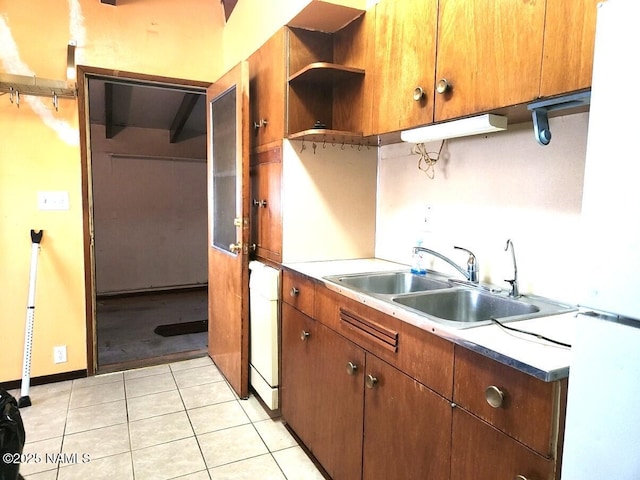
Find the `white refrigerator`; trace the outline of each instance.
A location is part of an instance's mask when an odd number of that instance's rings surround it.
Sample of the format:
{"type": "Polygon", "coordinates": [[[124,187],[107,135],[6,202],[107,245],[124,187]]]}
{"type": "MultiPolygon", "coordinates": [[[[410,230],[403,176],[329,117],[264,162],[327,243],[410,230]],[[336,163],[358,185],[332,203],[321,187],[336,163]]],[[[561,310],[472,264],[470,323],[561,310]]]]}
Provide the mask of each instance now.
{"type": "Polygon", "coordinates": [[[565,440],[561,480],[640,480],[640,105],[638,85],[640,78],[640,2],[636,0],[609,0],[598,6],[596,38],[587,145],[582,216],[583,220],[582,245],[576,248],[582,268],[574,278],[582,284],[581,312],[593,311],[611,314],[595,316],[579,314],[572,352],[569,381],[565,440]]]}

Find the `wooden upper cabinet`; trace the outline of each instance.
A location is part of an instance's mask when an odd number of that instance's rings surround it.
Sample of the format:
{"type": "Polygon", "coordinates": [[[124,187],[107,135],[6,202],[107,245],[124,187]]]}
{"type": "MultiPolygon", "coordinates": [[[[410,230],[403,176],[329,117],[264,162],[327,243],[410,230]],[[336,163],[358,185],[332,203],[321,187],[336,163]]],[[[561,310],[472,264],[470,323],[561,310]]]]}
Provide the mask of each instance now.
{"type": "Polygon", "coordinates": [[[250,82],[250,115],[252,134],[252,148],[280,140],[284,137],[285,123],[285,99],[286,77],[285,31],[281,28],[255,52],[249,58],[250,82]]]}
{"type": "Polygon", "coordinates": [[[372,77],[372,123],[374,133],[385,133],[433,122],[434,78],[436,56],[437,8],[437,0],[423,0],[418,2],[389,0],[381,0],[375,8],[375,37],[372,55],[373,69],[370,73],[372,77]],[[419,87],[424,93],[414,100],[414,94],[419,87]]]}
{"type": "Polygon", "coordinates": [[[278,263],[282,262],[282,220],[281,197],[282,165],[282,148],[281,141],[268,145],[257,147],[251,157],[251,169],[250,173],[252,193],[251,204],[251,242],[255,247],[255,253],[257,257],[267,259],[278,263]]]}
{"type": "MultiPolygon", "coordinates": [[[[436,85],[444,79],[450,87],[442,94],[436,94],[434,120],[439,121],[464,116],[530,101],[538,97],[545,21],[545,0],[439,0],[439,22],[437,52],[436,85]]],[[[551,0],[547,3],[553,3],[560,0],[551,0]]]]}
{"type": "Polygon", "coordinates": [[[597,9],[597,5],[601,0],[548,0],[547,5],[540,96],[547,97],[587,88],[591,86],[597,9]]]}

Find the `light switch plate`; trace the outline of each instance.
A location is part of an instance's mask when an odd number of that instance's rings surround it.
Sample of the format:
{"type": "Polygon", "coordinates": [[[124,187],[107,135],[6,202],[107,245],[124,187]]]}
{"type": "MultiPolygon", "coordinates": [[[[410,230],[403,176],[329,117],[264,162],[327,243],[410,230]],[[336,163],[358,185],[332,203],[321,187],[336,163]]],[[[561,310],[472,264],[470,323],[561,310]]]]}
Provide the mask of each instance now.
{"type": "Polygon", "coordinates": [[[39,210],[47,211],[62,210],[69,210],[69,193],[66,191],[42,191],[38,193],[38,206],[39,210]]]}

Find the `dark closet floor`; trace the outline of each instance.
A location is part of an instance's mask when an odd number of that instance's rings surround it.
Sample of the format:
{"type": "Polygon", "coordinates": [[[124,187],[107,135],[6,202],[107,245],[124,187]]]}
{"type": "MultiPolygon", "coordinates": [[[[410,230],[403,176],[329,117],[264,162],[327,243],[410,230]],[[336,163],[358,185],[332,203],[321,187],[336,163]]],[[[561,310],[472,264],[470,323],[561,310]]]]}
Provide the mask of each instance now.
{"type": "Polygon", "coordinates": [[[157,326],[170,324],[206,320],[208,315],[207,287],[184,290],[110,297],[100,297],[97,301],[97,319],[98,369],[99,373],[162,363],[168,360],[175,361],[205,355],[207,347],[207,332],[186,334],[166,337],[153,333],[157,326]]]}

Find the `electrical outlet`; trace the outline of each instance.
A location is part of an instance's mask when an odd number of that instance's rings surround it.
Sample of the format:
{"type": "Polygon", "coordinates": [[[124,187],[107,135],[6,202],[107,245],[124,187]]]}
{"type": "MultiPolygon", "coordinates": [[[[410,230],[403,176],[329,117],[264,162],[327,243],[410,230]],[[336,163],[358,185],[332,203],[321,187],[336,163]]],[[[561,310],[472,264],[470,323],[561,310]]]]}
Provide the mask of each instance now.
{"type": "Polygon", "coordinates": [[[62,345],[64,346],[55,346],[54,349],[54,363],[58,364],[59,363],[63,363],[67,362],[67,352],[66,345],[62,345]]]}

